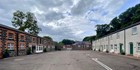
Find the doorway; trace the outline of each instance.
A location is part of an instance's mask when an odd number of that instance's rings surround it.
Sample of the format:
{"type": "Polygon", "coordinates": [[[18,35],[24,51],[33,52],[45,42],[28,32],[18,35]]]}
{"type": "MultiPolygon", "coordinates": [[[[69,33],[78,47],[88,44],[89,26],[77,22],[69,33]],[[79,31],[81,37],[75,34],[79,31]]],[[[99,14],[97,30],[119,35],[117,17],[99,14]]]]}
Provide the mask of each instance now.
{"type": "Polygon", "coordinates": [[[35,53],[36,47],[37,46],[32,46],[32,53],[35,53]]]}
{"type": "Polygon", "coordinates": [[[120,53],[122,54],[123,53],[123,49],[122,48],[123,44],[120,43],[120,53]]]}
{"type": "Polygon", "coordinates": [[[130,54],[133,55],[133,44],[134,43],[130,42],[130,54]]]}

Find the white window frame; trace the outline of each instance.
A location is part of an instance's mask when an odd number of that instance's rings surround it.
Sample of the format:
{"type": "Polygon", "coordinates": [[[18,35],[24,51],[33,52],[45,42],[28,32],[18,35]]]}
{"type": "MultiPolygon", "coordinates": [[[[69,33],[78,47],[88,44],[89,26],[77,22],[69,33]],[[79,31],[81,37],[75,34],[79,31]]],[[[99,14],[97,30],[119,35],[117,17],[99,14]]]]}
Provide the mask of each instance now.
{"type": "Polygon", "coordinates": [[[14,50],[14,43],[9,43],[7,44],[8,50],[14,50]]]}
{"type": "Polygon", "coordinates": [[[114,49],[113,46],[114,45],[111,45],[111,49],[114,49]]]}
{"type": "Polygon", "coordinates": [[[22,49],[26,48],[24,46],[24,44],[20,44],[20,48],[22,49]]]}
{"type": "Polygon", "coordinates": [[[137,27],[133,27],[132,30],[132,35],[136,35],[137,33],[137,27]]]}
{"type": "Polygon", "coordinates": [[[118,49],[117,44],[114,44],[114,49],[117,50],[118,49]]]}
{"type": "Polygon", "coordinates": [[[140,51],[140,42],[138,42],[137,45],[137,51],[140,51]]]}
{"type": "Polygon", "coordinates": [[[14,33],[13,35],[13,33],[8,33],[8,39],[14,39],[14,33]],[[13,36],[10,36],[10,34],[12,34],[13,36]]]}
{"type": "Polygon", "coordinates": [[[117,39],[121,38],[120,37],[120,33],[117,33],[116,36],[117,39]]]}

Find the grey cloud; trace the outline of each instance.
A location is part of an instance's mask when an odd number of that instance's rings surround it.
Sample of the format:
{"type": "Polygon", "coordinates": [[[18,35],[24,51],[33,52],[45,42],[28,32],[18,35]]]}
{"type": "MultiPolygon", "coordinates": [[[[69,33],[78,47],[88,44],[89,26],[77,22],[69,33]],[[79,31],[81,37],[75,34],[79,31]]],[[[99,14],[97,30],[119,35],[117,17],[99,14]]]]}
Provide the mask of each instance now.
{"type": "Polygon", "coordinates": [[[72,4],[74,3],[74,0],[0,0],[0,15],[1,13],[0,19],[1,23],[11,26],[11,21],[13,14],[14,11],[19,10],[23,11],[24,12],[30,11],[35,13],[35,14],[37,18],[39,27],[42,28],[42,32],[40,32],[40,36],[49,35],[54,38],[54,40],[60,41],[61,40],[64,38],[66,38],[78,40],[82,40],[82,36],[83,37],[87,35],[91,35],[94,33],[94,29],[93,29],[96,23],[92,24],[88,24],[91,23],[86,21],[89,21],[85,18],[81,19],[81,17],[86,16],[87,11],[89,11],[89,9],[91,9],[95,8],[96,12],[95,10],[94,13],[89,16],[87,16],[88,18],[92,19],[92,17],[95,17],[95,20],[103,21],[104,24],[106,21],[109,22],[109,20],[113,17],[107,15],[109,15],[108,11],[112,10],[116,10],[116,7],[118,7],[118,9],[123,2],[121,1],[119,1],[119,3],[113,0],[114,1],[108,0],[110,1],[100,0],[79,0],[79,1],[76,5],[72,4]],[[56,21],[56,27],[58,26],[60,28],[55,29],[54,30],[55,26],[52,25],[48,26],[43,26],[45,22],[48,23],[55,23],[56,21]],[[107,12],[107,14],[105,17],[99,16],[103,13],[101,11],[107,12]],[[57,8],[59,11],[56,12],[53,8],[57,8]],[[42,14],[38,14],[39,12],[43,12],[42,14]],[[96,10],[97,7],[100,10],[96,10]],[[37,8],[37,10],[34,9],[37,8]],[[34,12],[35,10],[37,12],[34,12]],[[82,33],[79,32],[82,31],[82,33]],[[103,19],[98,19],[101,18],[103,19]],[[63,24],[58,24],[61,23],[63,24]],[[66,23],[66,27],[65,25],[66,23]],[[97,12],[99,13],[96,13],[97,12]],[[70,17],[72,18],[69,18],[70,17]],[[93,30],[93,33],[92,32],[93,30]]]}
{"type": "Polygon", "coordinates": [[[42,28],[42,32],[39,34],[46,35],[51,35],[49,36],[53,37],[54,40],[59,41],[65,38],[70,39],[81,40],[81,39],[75,36],[74,35],[71,31],[72,31],[72,30],[66,27],[61,28],[57,29],[53,29],[52,27],[48,26],[39,26],[42,28]]]}
{"type": "Polygon", "coordinates": [[[46,20],[49,21],[57,20],[65,18],[63,15],[63,13],[58,12],[58,13],[54,11],[50,12],[45,15],[46,20]]]}
{"type": "Polygon", "coordinates": [[[73,15],[77,15],[84,14],[86,11],[87,13],[87,9],[88,10],[97,4],[98,2],[95,1],[97,0],[80,0],[78,4],[77,5],[73,7],[71,11],[73,15]]]}
{"type": "Polygon", "coordinates": [[[65,4],[66,5],[72,5],[72,0],[37,0],[38,2],[39,3],[47,8],[52,7],[57,7],[61,6],[65,4]]]}

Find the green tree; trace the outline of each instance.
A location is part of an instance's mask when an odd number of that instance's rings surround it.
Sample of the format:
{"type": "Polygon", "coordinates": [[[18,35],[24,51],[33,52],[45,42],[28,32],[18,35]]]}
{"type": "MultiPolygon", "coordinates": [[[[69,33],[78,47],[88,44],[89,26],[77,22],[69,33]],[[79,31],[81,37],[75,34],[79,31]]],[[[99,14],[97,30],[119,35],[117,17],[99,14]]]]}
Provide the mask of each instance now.
{"type": "Polygon", "coordinates": [[[53,39],[49,36],[45,36],[43,37],[52,41],[53,39]]]}
{"type": "Polygon", "coordinates": [[[63,39],[62,42],[64,45],[71,45],[75,43],[75,41],[67,39],[63,39]]]}
{"type": "Polygon", "coordinates": [[[132,7],[128,9],[117,17],[113,18],[110,23],[111,24],[108,24],[96,25],[97,29],[96,30],[97,36],[96,34],[97,38],[98,38],[102,37],[110,33],[120,29],[128,26],[135,23],[140,21],[140,4],[138,4],[134,7],[132,7]]]}
{"type": "Polygon", "coordinates": [[[113,19],[112,20],[110,23],[111,27],[112,28],[110,32],[116,31],[117,30],[121,28],[120,20],[116,17],[113,19]]]}
{"type": "Polygon", "coordinates": [[[22,31],[26,31],[24,30],[26,29],[24,24],[25,20],[25,16],[27,16],[21,11],[17,11],[13,13],[13,16],[12,25],[22,31]]]}
{"type": "Polygon", "coordinates": [[[17,11],[13,13],[12,25],[16,28],[17,28],[22,31],[23,31],[27,30],[28,32],[29,33],[33,35],[37,35],[39,32],[40,31],[42,30],[38,27],[36,18],[34,14],[30,12],[24,13],[21,11],[17,11]]]}
{"type": "Polygon", "coordinates": [[[100,25],[96,25],[96,29],[97,27],[96,31],[97,35],[95,36],[98,38],[103,37],[103,36],[108,34],[109,33],[111,28],[110,25],[111,24],[102,24],[100,25]]]}
{"type": "Polygon", "coordinates": [[[83,41],[87,41],[91,42],[96,39],[96,36],[88,36],[84,38],[83,41]]]}
{"type": "Polygon", "coordinates": [[[62,50],[63,46],[63,43],[61,42],[57,43],[59,42],[54,42],[55,44],[55,50],[62,50]]]}

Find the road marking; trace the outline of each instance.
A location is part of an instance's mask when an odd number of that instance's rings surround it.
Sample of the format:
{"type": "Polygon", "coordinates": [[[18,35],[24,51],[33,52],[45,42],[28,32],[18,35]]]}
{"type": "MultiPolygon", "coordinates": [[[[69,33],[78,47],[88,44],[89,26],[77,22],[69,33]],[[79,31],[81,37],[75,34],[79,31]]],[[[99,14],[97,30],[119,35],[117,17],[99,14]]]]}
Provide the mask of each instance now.
{"type": "Polygon", "coordinates": [[[90,54],[85,54],[88,56],[90,56],[90,54]]]}
{"type": "Polygon", "coordinates": [[[92,58],[92,60],[93,60],[99,64],[107,70],[114,70],[112,69],[98,60],[97,58],[92,58]]]}
{"type": "Polygon", "coordinates": [[[14,61],[20,61],[25,59],[14,59],[14,61]]]}

